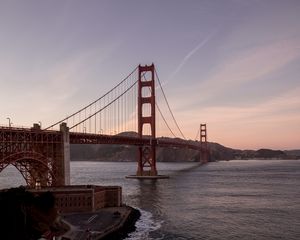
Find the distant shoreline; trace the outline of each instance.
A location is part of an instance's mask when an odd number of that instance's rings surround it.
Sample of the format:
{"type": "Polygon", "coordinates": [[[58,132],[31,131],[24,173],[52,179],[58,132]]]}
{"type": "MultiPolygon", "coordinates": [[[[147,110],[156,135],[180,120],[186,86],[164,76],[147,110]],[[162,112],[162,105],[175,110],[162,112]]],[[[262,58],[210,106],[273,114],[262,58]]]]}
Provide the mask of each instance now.
{"type": "MultiPolygon", "coordinates": [[[[282,161],[287,161],[296,160],[300,160],[300,158],[292,159],[273,159],[269,158],[265,159],[261,158],[251,158],[247,159],[223,159],[212,161],[210,162],[227,161],[249,161],[253,160],[264,161],[277,161],[275,160],[282,161]]],[[[137,161],[126,161],[118,160],[110,161],[91,159],[78,159],[72,160],[71,158],[71,162],[101,162],[106,163],[121,162],[126,163],[126,162],[130,163],[134,163],[137,161]]],[[[186,161],[182,160],[184,161],[158,161],[156,162],[163,163],[199,163],[200,165],[200,162],[196,161],[186,161]]]]}
{"type": "MultiPolygon", "coordinates": [[[[71,146],[71,161],[78,161],[82,160],[106,162],[130,162],[137,161],[137,150],[134,146],[114,145],[81,145],[75,144],[71,146]]],[[[288,150],[276,150],[264,148],[256,150],[243,150],[230,148],[214,142],[209,142],[208,145],[210,161],[227,160],[239,159],[243,160],[254,159],[300,159],[300,149],[288,150]]],[[[157,162],[182,162],[182,158],[186,162],[195,162],[199,161],[200,157],[199,151],[184,148],[178,149],[157,147],[156,158],[157,162]]],[[[194,142],[195,146],[200,143],[194,142]]],[[[185,140],[178,140],[180,143],[185,140]]]]}

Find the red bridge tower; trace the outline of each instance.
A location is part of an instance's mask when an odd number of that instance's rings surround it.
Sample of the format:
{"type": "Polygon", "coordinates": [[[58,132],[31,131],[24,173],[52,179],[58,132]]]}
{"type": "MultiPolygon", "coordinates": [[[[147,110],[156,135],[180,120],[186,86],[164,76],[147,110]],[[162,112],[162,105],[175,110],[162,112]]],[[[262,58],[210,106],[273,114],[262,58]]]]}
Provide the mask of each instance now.
{"type": "Polygon", "coordinates": [[[154,64],[148,66],[147,65],[143,66],[139,65],[138,70],[139,74],[138,85],[138,133],[140,138],[145,137],[149,138],[149,145],[139,146],[138,165],[137,176],[157,176],[156,161],[156,138],[155,115],[155,72],[154,64]],[[151,135],[149,136],[145,136],[143,133],[144,127],[145,123],[150,125],[151,135]],[[147,106],[145,105],[150,105],[150,115],[146,116],[143,106],[147,106]],[[150,91],[150,96],[145,96],[146,90],[147,87],[150,91]]]}
{"type": "Polygon", "coordinates": [[[201,146],[200,155],[200,161],[203,163],[207,163],[208,161],[208,152],[207,135],[207,131],[206,124],[200,124],[200,148],[201,146]]]}

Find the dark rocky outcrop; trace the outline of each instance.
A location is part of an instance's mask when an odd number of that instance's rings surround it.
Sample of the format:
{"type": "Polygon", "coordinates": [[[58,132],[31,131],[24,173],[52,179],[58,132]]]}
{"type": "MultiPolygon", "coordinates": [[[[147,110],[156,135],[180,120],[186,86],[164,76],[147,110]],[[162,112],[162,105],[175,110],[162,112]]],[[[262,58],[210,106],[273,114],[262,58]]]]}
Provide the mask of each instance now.
{"type": "Polygon", "coordinates": [[[135,226],[136,221],[140,218],[141,214],[140,211],[134,208],[128,206],[131,210],[130,209],[130,213],[128,217],[122,226],[122,227],[115,231],[102,238],[102,240],[119,240],[123,239],[128,236],[128,233],[135,231],[136,227],[135,226]]]}
{"type": "Polygon", "coordinates": [[[58,216],[56,208],[54,206],[54,196],[49,192],[42,193],[39,195],[35,195],[29,191],[24,187],[20,187],[18,188],[14,188],[2,190],[0,192],[0,239],[19,239],[26,240],[39,239],[44,234],[54,236],[56,232],[59,236],[61,230],[57,223],[57,218],[58,216]]]}

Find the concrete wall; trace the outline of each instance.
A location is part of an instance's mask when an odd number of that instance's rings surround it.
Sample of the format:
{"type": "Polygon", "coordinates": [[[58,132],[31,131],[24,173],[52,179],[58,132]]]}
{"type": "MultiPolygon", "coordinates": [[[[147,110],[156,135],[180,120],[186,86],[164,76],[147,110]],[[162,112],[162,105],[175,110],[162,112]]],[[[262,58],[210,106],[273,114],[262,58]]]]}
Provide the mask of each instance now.
{"type": "Polygon", "coordinates": [[[64,162],[63,166],[64,170],[64,185],[70,185],[70,142],[69,129],[66,124],[67,123],[61,123],[60,128],[61,133],[62,131],[63,137],[63,156],[64,162]]]}

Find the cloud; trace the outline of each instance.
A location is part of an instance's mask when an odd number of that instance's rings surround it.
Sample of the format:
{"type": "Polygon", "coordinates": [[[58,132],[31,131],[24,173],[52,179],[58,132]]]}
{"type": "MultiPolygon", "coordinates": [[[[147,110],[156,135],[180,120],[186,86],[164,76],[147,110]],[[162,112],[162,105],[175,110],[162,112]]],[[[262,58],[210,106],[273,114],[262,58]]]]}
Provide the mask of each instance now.
{"type": "MultiPolygon", "coordinates": [[[[101,67],[120,45],[119,41],[115,41],[107,44],[81,49],[63,54],[61,53],[56,59],[52,59],[45,64],[41,64],[28,74],[21,74],[17,71],[12,71],[14,81],[10,81],[10,85],[5,85],[5,88],[1,89],[3,92],[7,92],[7,96],[0,95],[0,98],[6,98],[9,104],[3,104],[6,109],[3,110],[4,114],[13,117],[15,123],[20,122],[25,125],[31,125],[31,122],[42,121],[44,126],[49,125],[54,122],[65,117],[85,105],[92,101],[91,94],[84,94],[86,85],[90,89],[98,88],[98,84],[93,82],[93,75],[95,71],[101,67]],[[13,101],[10,100],[12,91],[14,92],[13,101]]],[[[34,59],[27,59],[33,62],[34,59]]]]}
{"type": "Polygon", "coordinates": [[[201,122],[205,122],[208,124],[209,140],[218,142],[232,147],[243,148],[259,148],[263,147],[278,148],[294,148],[299,147],[300,135],[300,128],[299,124],[300,120],[300,87],[271,98],[255,106],[241,107],[210,107],[202,108],[199,112],[192,110],[185,112],[185,133],[193,139],[196,126],[201,122]]]}
{"type": "Polygon", "coordinates": [[[217,94],[225,91],[235,85],[240,85],[247,82],[261,80],[267,77],[286,66],[294,60],[300,57],[300,53],[299,49],[300,43],[299,39],[284,40],[286,41],[275,42],[265,45],[241,51],[232,57],[223,61],[220,65],[216,67],[214,73],[208,78],[199,84],[199,88],[204,89],[210,89],[201,95],[202,98],[210,97],[217,94]]]}
{"type": "Polygon", "coordinates": [[[274,97],[267,100],[255,106],[241,107],[213,107],[203,108],[200,115],[207,116],[207,121],[212,122],[228,123],[233,122],[248,122],[267,121],[274,122],[272,121],[286,120],[294,118],[300,118],[300,97],[300,87],[289,91],[279,96],[274,97]]]}

